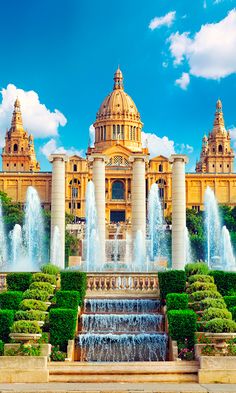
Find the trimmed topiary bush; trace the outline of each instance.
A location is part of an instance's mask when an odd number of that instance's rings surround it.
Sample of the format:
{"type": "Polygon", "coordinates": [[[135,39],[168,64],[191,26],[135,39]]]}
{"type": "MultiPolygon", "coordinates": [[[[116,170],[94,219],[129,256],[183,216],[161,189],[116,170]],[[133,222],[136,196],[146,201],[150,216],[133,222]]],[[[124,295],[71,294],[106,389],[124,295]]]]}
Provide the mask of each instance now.
{"type": "Polygon", "coordinates": [[[19,291],[23,292],[28,289],[32,280],[32,273],[26,272],[27,273],[20,272],[18,273],[8,273],[6,277],[7,287],[8,291],[19,291]]]}
{"type": "Polygon", "coordinates": [[[59,274],[60,270],[59,267],[56,266],[50,263],[42,265],[40,269],[42,272],[43,273],[53,275],[55,275],[59,274]]]}
{"type": "Polygon", "coordinates": [[[172,310],[167,313],[168,318],[169,330],[169,334],[173,340],[177,340],[179,344],[180,343],[184,343],[187,338],[189,348],[193,347],[195,341],[196,323],[197,317],[194,311],[190,310],[172,310]]]}
{"type": "Polygon", "coordinates": [[[226,309],[209,307],[209,308],[204,311],[202,316],[202,320],[205,321],[209,321],[216,318],[227,319],[228,319],[232,320],[232,316],[231,312],[230,312],[226,309]]]}
{"type": "Polygon", "coordinates": [[[208,266],[203,262],[198,262],[194,263],[190,263],[186,265],[185,266],[185,270],[187,277],[198,274],[199,275],[208,275],[209,271],[208,266]]]}
{"type": "Polygon", "coordinates": [[[214,277],[215,284],[217,285],[218,290],[222,295],[223,296],[227,296],[230,292],[235,291],[236,291],[236,272],[227,272],[221,271],[215,270],[217,271],[210,271],[210,273],[209,274],[214,277]]]}
{"type": "Polygon", "coordinates": [[[56,285],[56,276],[50,274],[40,273],[34,273],[32,279],[33,282],[47,282],[53,285],[56,285]]]}
{"type": "Polygon", "coordinates": [[[64,309],[62,308],[69,309],[77,309],[79,308],[77,307],[82,305],[82,302],[80,294],[78,291],[57,291],[56,294],[56,306],[59,308],[64,309]]]}
{"type": "Polygon", "coordinates": [[[0,340],[2,340],[4,342],[8,342],[9,340],[9,335],[12,324],[13,326],[14,318],[14,311],[12,310],[0,310],[0,340]]]}
{"type": "Polygon", "coordinates": [[[236,332],[236,322],[228,319],[215,318],[206,323],[205,328],[205,329],[207,332],[216,333],[221,333],[236,332]]]}
{"type": "Polygon", "coordinates": [[[224,300],[228,309],[229,309],[236,306],[236,296],[224,296],[224,300]]]}
{"type": "Polygon", "coordinates": [[[37,321],[32,321],[20,320],[15,322],[14,322],[11,328],[11,332],[14,333],[18,333],[41,334],[42,332],[42,331],[37,321]]]}
{"type": "Polygon", "coordinates": [[[186,292],[190,294],[199,291],[203,291],[207,290],[212,291],[217,291],[217,288],[215,284],[214,283],[198,282],[198,281],[193,283],[187,288],[186,292]]]}
{"type": "Polygon", "coordinates": [[[50,334],[50,343],[54,346],[59,345],[61,351],[66,351],[67,349],[68,340],[74,339],[76,327],[77,317],[77,310],[73,309],[61,309],[57,308],[55,309],[51,309],[49,314],[50,334]]]}
{"type": "Polygon", "coordinates": [[[200,303],[200,310],[204,310],[211,307],[216,308],[227,309],[226,303],[225,302],[223,298],[216,299],[210,298],[204,298],[200,303]]]}
{"type": "Polygon", "coordinates": [[[61,290],[64,291],[77,291],[81,294],[81,299],[83,300],[85,296],[87,287],[87,276],[85,272],[71,271],[63,271],[60,273],[61,281],[61,290]]]}
{"type": "Polygon", "coordinates": [[[15,313],[15,320],[20,320],[43,321],[45,320],[47,314],[41,311],[35,310],[24,311],[20,310],[15,313]]]}
{"type": "Polygon", "coordinates": [[[185,293],[168,293],[166,297],[166,301],[167,309],[168,311],[173,310],[181,310],[188,309],[188,295],[185,293]]]}
{"type": "Polygon", "coordinates": [[[46,302],[48,299],[49,294],[46,291],[37,289],[29,289],[24,292],[23,297],[25,299],[33,299],[40,300],[44,302],[46,302]]]}
{"type": "Polygon", "coordinates": [[[212,283],[214,283],[214,278],[212,276],[199,274],[196,274],[192,276],[189,276],[188,280],[189,284],[191,284],[195,282],[212,283]]]}
{"type": "Polygon", "coordinates": [[[32,290],[41,290],[45,291],[49,294],[53,294],[54,292],[54,286],[53,288],[52,284],[45,282],[34,282],[30,285],[29,289],[32,290]]]}
{"type": "Polygon", "coordinates": [[[180,293],[185,292],[186,284],[186,275],[184,271],[180,270],[169,270],[171,271],[162,272],[158,272],[158,277],[160,292],[160,297],[163,302],[164,298],[165,300],[168,293],[180,293]]]}
{"type": "Polygon", "coordinates": [[[23,298],[23,293],[18,291],[8,291],[0,293],[0,309],[17,310],[19,309],[19,306],[23,298]]]}
{"type": "Polygon", "coordinates": [[[28,310],[32,310],[47,311],[48,307],[48,306],[46,303],[39,300],[31,299],[25,299],[21,302],[20,306],[20,310],[26,311],[28,310]]]}
{"type": "Polygon", "coordinates": [[[221,294],[217,291],[206,290],[204,291],[198,291],[189,295],[189,301],[191,302],[195,302],[200,301],[206,298],[213,298],[217,299],[222,298],[221,294]]]}

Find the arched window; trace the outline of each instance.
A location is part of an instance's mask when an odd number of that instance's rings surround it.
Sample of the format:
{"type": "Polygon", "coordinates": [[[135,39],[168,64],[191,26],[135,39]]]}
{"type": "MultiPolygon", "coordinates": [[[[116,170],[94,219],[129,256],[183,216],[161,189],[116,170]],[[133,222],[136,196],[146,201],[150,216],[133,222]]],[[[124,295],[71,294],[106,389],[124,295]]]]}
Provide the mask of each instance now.
{"type": "Polygon", "coordinates": [[[119,181],[114,181],[112,185],[112,199],[119,200],[123,200],[124,198],[124,192],[125,194],[124,186],[123,182],[119,181]]]}
{"type": "Polygon", "coordinates": [[[77,165],[75,163],[73,166],[73,171],[76,172],[77,172],[77,165]]]}
{"type": "Polygon", "coordinates": [[[106,140],[106,126],[102,127],[104,128],[103,139],[106,140]]]}
{"type": "Polygon", "coordinates": [[[14,144],[13,148],[14,152],[17,152],[18,150],[18,145],[16,144],[14,144]]]}
{"type": "Polygon", "coordinates": [[[117,126],[113,125],[113,139],[116,139],[116,127],[117,126]]]}
{"type": "Polygon", "coordinates": [[[159,166],[159,172],[163,172],[163,167],[161,163],[159,166]]]}
{"type": "Polygon", "coordinates": [[[221,153],[223,152],[223,148],[222,145],[219,145],[218,148],[218,152],[221,153]]]}

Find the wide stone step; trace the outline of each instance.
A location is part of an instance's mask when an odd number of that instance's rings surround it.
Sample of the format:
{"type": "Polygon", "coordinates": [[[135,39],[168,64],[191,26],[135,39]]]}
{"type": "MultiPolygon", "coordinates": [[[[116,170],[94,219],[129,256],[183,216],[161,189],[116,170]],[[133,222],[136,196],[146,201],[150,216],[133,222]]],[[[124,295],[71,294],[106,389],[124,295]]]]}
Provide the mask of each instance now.
{"type": "Polygon", "coordinates": [[[68,364],[64,363],[54,362],[49,365],[49,378],[50,382],[129,382],[131,383],[140,382],[197,382],[197,375],[199,366],[198,362],[192,361],[186,362],[182,361],[176,362],[170,362],[136,362],[104,363],[84,363],[73,362],[68,364]]]}

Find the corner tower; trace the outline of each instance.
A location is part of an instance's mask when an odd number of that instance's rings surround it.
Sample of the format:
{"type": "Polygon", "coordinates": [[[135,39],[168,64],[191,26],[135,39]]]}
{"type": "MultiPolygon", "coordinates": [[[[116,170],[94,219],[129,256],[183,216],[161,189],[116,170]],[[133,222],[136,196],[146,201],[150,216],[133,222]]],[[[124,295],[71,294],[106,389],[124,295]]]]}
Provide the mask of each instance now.
{"type": "Polygon", "coordinates": [[[40,170],[39,164],[37,161],[34,148],[33,136],[28,134],[24,129],[23,126],[22,116],[20,106],[20,102],[18,98],[17,98],[14,104],[14,109],[11,123],[11,127],[6,133],[5,141],[5,145],[2,151],[2,170],[6,172],[30,172],[36,172],[40,170]]]}
{"type": "Polygon", "coordinates": [[[196,165],[196,172],[201,173],[233,173],[234,152],[230,144],[231,140],[229,131],[225,129],[223,113],[222,108],[222,103],[219,99],[216,104],[216,109],[213,128],[208,137],[205,135],[202,141],[202,148],[201,152],[200,161],[196,165]]]}
{"type": "Polygon", "coordinates": [[[94,152],[101,152],[105,150],[110,146],[119,144],[126,147],[134,152],[141,152],[142,150],[141,134],[143,123],[141,122],[140,115],[134,102],[130,96],[124,91],[123,78],[122,71],[118,68],[114,75],[114,81],[113,90],[103,101],[97,113],[96,120],[94,124],[95,130],[95,143],[94,152]]]}

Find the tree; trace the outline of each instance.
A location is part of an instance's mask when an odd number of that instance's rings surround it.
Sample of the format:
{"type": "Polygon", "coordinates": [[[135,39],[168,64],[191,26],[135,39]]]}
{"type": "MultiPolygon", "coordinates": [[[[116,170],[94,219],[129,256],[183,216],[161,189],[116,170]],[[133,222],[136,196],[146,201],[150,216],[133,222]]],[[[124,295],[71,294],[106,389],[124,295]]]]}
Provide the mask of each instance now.
{"type": "Polygon", "coordinates": [[[5,193],[4,192],[0,191],[0,196],[2,204],[3,215],[4,221],[6,228],[7,233],[13,229],[16,223],[17,224],[22,225],[23,223],[23,219],[24,213],[22,207],[19,203],[14,203],[10,197],[5,193]]]}

